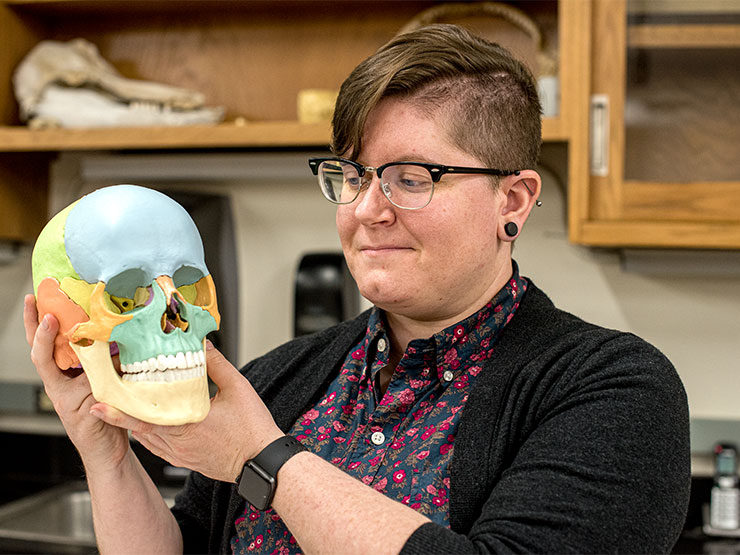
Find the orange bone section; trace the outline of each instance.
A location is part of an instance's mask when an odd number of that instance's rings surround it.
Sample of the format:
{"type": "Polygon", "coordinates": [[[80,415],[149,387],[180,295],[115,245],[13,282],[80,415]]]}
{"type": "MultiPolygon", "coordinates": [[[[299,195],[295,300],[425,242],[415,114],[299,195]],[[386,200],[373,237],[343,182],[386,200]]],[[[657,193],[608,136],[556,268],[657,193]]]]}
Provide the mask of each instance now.
{"type": "Polygon", "coordinates": [[[54,342],[54,360],[62,370],[79,365],[79,359],[69,344],[72,333],[79,324],[89,320],[88,316],[82,308],[71,300],[60,288],[60,284],[55,278],[47,277],[40,282],[37,292],[37,306],[39,323],[46,314],[52,313],[59,322],[59,330],[54,342]]]}
{"type": "Polygon", "coordinates": [[[90,298],[90,320],[81,324],[73,331],[71,340],[75,342],[84,339],[108,342],[113,328],[118,325],[132,319],[134,315],[117,314],[111,311],[106,307],[104,294],[105,290],[105,283],[99,281],[96,285],[90,298]]]}
{"type": "Polygon", "coordinates": [[[184,298],[180,292],[176,288],[170,276],[164,275],[157,277],[155,281],[157,282],[164,293],[165,293],[167,305],[169,305],[173,295],[177,296],[180,300],[184,302],[184,298]]]}
{"type": "Polygon", "coordinates": [[[209,274],[195,283],[196,289],[196,295],[195,304],[207,310],[213,317],[218,327],[220,327],[220,314],[218,310],[216,296],[215,285],[212,276],[209,274]]]}

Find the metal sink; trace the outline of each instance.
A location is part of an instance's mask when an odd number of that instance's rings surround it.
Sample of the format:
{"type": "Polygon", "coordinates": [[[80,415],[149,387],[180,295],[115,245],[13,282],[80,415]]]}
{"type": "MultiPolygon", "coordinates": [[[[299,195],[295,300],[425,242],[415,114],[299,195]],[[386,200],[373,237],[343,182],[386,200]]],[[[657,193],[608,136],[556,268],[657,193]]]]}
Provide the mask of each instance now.
{"type": "MultiPolygon", "coordinates": [[[[0,507],[0,552],[41,553],[45,552],[68,553],[96,553],[96,543],[92,521],[92,511],[89,493],[84,482],[75,482],[52,488],[7,504],[0,507]]],[[[169,507],[172,507],[176,490],[169,488],[159,488],[169,507]]]]}

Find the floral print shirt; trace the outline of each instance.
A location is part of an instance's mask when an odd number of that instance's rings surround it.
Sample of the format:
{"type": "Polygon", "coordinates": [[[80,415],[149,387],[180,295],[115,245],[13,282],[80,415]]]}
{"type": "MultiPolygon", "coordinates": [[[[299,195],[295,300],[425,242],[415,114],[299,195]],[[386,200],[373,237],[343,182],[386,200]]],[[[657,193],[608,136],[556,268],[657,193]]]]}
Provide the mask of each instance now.
{"type": "MultiPolygon", "coordinates": [[[[380,371],[388,365],[390,348],[383,312],[376,308],[372,309],[365,337],[349,352],[340,372],[320,400],[297,420],[290,431],[306,448],[389,497],[413,508],[440,525],[449,526],[449,494],[450,482],[448,467],[452,457],[457,426],[470,391],[482,367],[481,363],[491,356],[498,334],[512,317],[527,286],[514,264],[514,273],[505,287],[477,313],[429,338],[412,340],[394,371],[384,395],[379,386],[380,371]]],[[[232,552],[236,554],[257,553],[286,554],[301,553],[300,546],[274,510],[258,511],[247,502],[244,511],[235,522],[237,533],[231,540],[232,552]]]]}

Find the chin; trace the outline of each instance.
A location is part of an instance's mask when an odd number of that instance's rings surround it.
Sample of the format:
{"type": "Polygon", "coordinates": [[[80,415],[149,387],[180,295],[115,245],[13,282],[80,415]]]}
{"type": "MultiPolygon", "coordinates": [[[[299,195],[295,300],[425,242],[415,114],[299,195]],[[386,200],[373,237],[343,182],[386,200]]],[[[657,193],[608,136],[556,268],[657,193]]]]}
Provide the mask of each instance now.
{"type": "Polygon", "coordinates": [[[394,313],[399,312],[413,304],[409,296],[405,295],[395,287],[389,285],[381,287],[376,286],[364,288],[360,287],[360,294],[372,304],[385,311],[394,313]]]}

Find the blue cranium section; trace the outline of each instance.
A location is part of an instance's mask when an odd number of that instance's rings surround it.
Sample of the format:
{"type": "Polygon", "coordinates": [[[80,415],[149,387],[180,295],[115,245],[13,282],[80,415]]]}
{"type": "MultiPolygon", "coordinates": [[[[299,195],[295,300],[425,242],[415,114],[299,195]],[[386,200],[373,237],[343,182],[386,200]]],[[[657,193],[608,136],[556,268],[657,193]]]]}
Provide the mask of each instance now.
{"type": "Polygon", "coordinates": [[[137,287],[149,285],[156,277],[163,275],[171,276],[176,286],[193,283],[208,273],[205,263],[202,242],[197,228],[185,209],[169,197],[155,190],[133,185],[118,185],[100,189],[82,198],[69,213],[64,230],[64,241],[67,254],[75,270],[83,280],[89,283],[105,282],[107,291],[111,294],[131,298],[137,287]]]}

